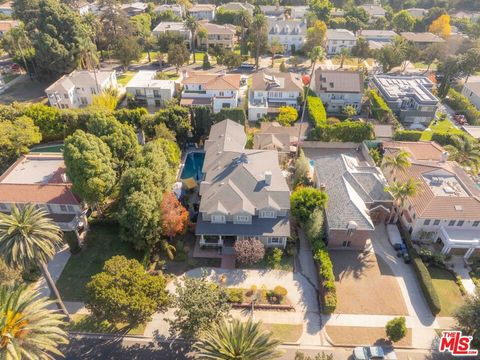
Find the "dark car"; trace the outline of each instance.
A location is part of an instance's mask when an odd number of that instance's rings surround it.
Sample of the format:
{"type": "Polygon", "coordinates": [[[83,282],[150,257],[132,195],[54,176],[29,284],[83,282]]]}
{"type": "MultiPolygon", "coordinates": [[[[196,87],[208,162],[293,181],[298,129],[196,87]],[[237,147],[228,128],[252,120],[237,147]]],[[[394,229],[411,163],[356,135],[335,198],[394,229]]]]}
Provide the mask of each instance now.
{"type": "Polygon", "coordinates": [[[252,70],[256,67],[255,66],[254,64],[246,63],[242,63],[239,67],[240,70],[252,70]]]}

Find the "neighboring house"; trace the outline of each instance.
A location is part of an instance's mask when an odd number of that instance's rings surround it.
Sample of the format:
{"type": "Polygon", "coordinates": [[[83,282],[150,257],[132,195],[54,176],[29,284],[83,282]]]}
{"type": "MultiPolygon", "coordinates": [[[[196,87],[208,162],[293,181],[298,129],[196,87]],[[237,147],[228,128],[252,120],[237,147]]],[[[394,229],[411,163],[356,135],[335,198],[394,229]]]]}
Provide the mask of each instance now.
{"type": "Polygon", "coordinates": [[[248,117],[250,121],[256,121],[267,115],[277,114],[281,106],[291,106],[299,110],[298,100],[303,92],[302,82],[299,75],[294,73],[284,73],[271,70],[263,70],[252,75],[252,83],[249,92],[248,117]]]}
{"type": "Polygon", "coordinates": [[[86,212],[80,200],[72,191],[72,185],[66,176],[63,155],[59,153],[51,153],[47,154],[30,154],[22,156],[4,173],[0,177],[0,212],[10,213],[12,205],[16,204],[18,208],[30,203],[47,212],[49,217],[55,221],[63,231],[74,231],[79,239],[83,239],[88,226],[86,212]]]}
{"type": "Polygon", "coordinates": [[[345,10],[336,8],[333,8],[330,13],[330,17],[336,18],[340,17],[344,17],[345,15],[345,10]]]}
{"type": "Polygon", "coordinates": [[[188,9],[188,13],[189,15],[194,17],[198,20],[206,20],[210,21],[214,20],[215,16],[215,9],[216,9],[215,5],[207,4],[196,4],[194,5],[188,9]]]}
{"type": "Polygon", "coordinates": [[[284,17],[273,18],[269,16],[268,21],[268,43],[270,44],[275,41],[276,41],[282,44],[286,53],[294,53],[302,48],[306,40],[306,36],[307,28],[305,20],[295,19],[291,19],[284,17]]]}
{"type": "Polygon", "coordinates": [[[406,9],[406,10],[410,15],[416,19],[420,19],[424,17],[428,12],[428,10],[427,9],[419,8],[408,8],[410,9],[406,9]]]}
{"type": "Polygon", "coordinates": [[[8,1],[1,4],[0,5],[0,14],[2,14],[8,16],[12,16],[13,12],[13,7],[12,9],[13,1],[8,1]]]}
{"type": "Polygon", "coordinates": [[[172,33],[181,36],[184,40],[187,47],[190,47],[191,41],[191,33],[185,26],[183,22],[161,22],[152,30],[152,34],[157,37],[163,34],[168,33],[172,33]]]}
{"type": "Polygon", "coordinates": [[[254,134],[253,147],[254,149],[265,150],[275,150],[279,152],[282,160],[286,158],[290,153],[295,153],[299,142],[299,135],[301,142],[305,141],[310,128],[309,122],[300,123],[298,122],[291,126],[283,126],[274,121],[272,122],[262,122],[260,131],[259,131],[254,134]]]}
{"type": "Polygon", "coordinates": [[[145,103],[149,106],[161,107],[165,101],[171,100],[175,93],[175,82],[171,80],[159,80],[155,79],[157,72],[153,71],[141,70],[130,80],[126,86],[126,93],[134,97],[136,101],[145,103]]]}
{"type": "Polygon", "coordinates": [[[432,33],[428,32],[417,33],[409,32],[402,32],[400,35],[408,41],[410,41],[414,43],[419,49],[424,49],[429,46],[436,43],[443,43],[446,41],[445,40],[438,36],[432,33]]]}
{"type": "Polygon", "coordinates": [[[399,35],[395,32],[390,30],[359,30],[356,34],[358,39],[358,37],[362,37],[366,39],[368,41],[381,42],[385,42],[389,43],[393,41],[394,38],[399,35]]]}
{"type": "Polygon", "coordinates": [[[470,100],[470,101],[476,108],[480,110],[480,81],[476,80],[475,81],[471,81],[464,84],[464,86],[462,90],[462,95],[463,95],[470,100]]]}
{"type": "Polygon", "coordinates": [[[4,37],[2,36],[13,28],[18,26],[19,22],[16,20],[0,20],[0,37],[4,37]]]}
{"type": "Polygon", "coordinates": [[[389,218],[393,199],[391,195],[383,190],[387,183],[380,169],[376,167],[364,144],[338,143],[306,142],[301,145],[306,156],[310,161],[313,167],[313,176],[316,186],[328,194],[329,200],[325,210],[326,219],[325,224],[329,248],[335,248],[342,247],[347,248],[364,249],[371,238],[375,229],[375,224],[383,223],[389,218]]]}
{"type": "Polygon", "coordinates": [[[343,107],[350,105],[357,109],[357,113],[361,111],[362,98],[364,87],[363,76],[361,72],[334,70],[324,70],[320,68],[315,71],[315,90],[317,95],[321,98],[327,112],[337,114],[341,113],[343,107]]]}
{"type": "Polygon", "coordinates": [[[49,101],[50,105],[60,108],[77,108],[87,106],[92,104],[93,96],[101,94],[104,91],[117,88],[117,80],[115,70],[111,71],[96,71],[76,70],[71,73],[63,76],[45,90],[47,96],[49,101]]]}
{"type": "Polygon", "coordinates": [[[263,5],[262,5],[261,4],[260,9],[265,16],[270,17],[276,17],[283,16],[285,13],[286,7],[284,6],[263,5]]]}
{"type": "Polygon", "coordinates": [[[365,5],[360,5],[359,8],[361,8],[365,10],[369,16],[370,18],[369,22],[371,23],[375,22],[378,18],[385,17],[386,11],[381,6],[377,5],[367,4],[363,4],[365,5]]]}
{"type": "Polygon", "coordinates": [[[290,16],[295,19],[304,19],[306,15],[308,10],[308,6],[288,6],[287,9],[287,14],[289,10],[291,14],[290,16]]]}
{"type": "Polygon", "coordinates": [[[463,127],[462,125],[462,130],[463,130],[473,137],[478,140],[480,140],[480,126],[476,126],[464,125],[463,127]]]}
{"type": "Polygon", "coordinates": [[[263,242],[266,247],[279,247],[284,248],[290,233],[289,213],[290,205],[290,191],[279,164],[277,151],[269,150],[246,150],[245,146],[247,139],[243,126],[231,120],[225,120],[212,126],[209,137],[205,144],[205,159],[203,165],[204,180],[200,184],[199,194],[201,198],[198,218],[195,232],[201,247],[223,248],[223,254],[232,254],[235,241],[246,239],[257,239],[263,242]]]}
{"type": "Polygon", "coordinates": [[[343,48],[351,50],[356,43],[356,37],[354,33],[348,30],[344,29],[327,29],[326,36],[326,46],[328,55],[332,55],[339,54],[343,48]]]}
{"type": "Polygon", "coordinates": [[[218,8],[227,11],[237,12],[246,11],[252,15],[254,10],[255,6],[249,3],[245,2],[246,3],[234,2],[231,2],[224,4],[218,8]]]}
{"type": "Polygon", "coordinates": [[[199,106],[206,105],[212,108],[214,113],[218,112],[223,108],[235,108],[239,106],[240,74],[208,73],[190,73],[185,72],[182,81],[183,88],[182,97],[180,104],[183,106],[199,106]]]}
{"type": "Polygon", "coordinates": [[[160,14],[169,10],[173,12],[176,16],[181,17],[179,18],[183,17],[184,13],[182,6],[181,6],[177,4],[163,4],[155,7],[154,10],[155,13],[160,14]]]}
{"type": "Polygon", "coordinates": [[[467,11],[459,11],[451,15],[452,18],[459,19],[468,19],[474,22],[476,22],[479,18],[480,20],[480,12],[475,12],[471,11],[465,12],[467,11]]]}
{"type": "Polygon", "coordinates": [[[139,2],[131,2],[133,3],[123,4],[120,8],[130,17],[141,14],[142,13],[147,9],[148,5],[147,3],[139,2]]]}
{"type": "Polygon", "coordinates": [[[435,116],[439,99],[432,94],[433,83],[427,77],[421,76],[402,76],[380,75],[374,75],[372,79],[372,84],[379,92],[387,104],[404,125],[406,127],[412,129],[422,129],[426,128],[435,116]]]}
{"type": "Polygon", "coordinates": [[[202,38],[197,35],[197,43],[200,48],[205,49],[216,46],[221,48],[232,49],[234,48],[236,41],[236,27],[230,24],[220,25],[208,22],[201,22],[200,27],[206,30],[207,34],[206,38],[202,38]]]}
{"type": "Polygon", "coordinates": [[[407,199],[403,207],[399,209],[400,219],[403,225],[410,233],[413,240],[431,243],[439,243],[443,245],[442,253],[447,254],[454,248],[456,253],[460,252],[468,259],[475,251],[480,254],[480,190],[467,174],[456,162],[448,161],[448,153],[439,145],[433,142],[385,142],[383,145],[385,156],[394,156],[400,151],[405,151],[409,153],[411,166],[404,171],[394,171],[387,169],[385,175],[389,182],[404,182],[408,179],[413,179],[419,183],[418,194],[407,199]]]}

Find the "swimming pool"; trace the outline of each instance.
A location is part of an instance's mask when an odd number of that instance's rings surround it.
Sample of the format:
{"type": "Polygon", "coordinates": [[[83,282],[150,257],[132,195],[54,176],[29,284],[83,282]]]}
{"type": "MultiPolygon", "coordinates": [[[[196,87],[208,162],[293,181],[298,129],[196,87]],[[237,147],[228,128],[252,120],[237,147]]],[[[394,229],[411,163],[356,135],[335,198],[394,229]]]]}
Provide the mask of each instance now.
{"type": "Polygon", "coordinates": [[[194,178],[197,181],[201,181],[203,176],[202,171],[205,156],[205,152],[190,152],[186,157],[185,163],[180,177],[182,179],[194,178]]]}

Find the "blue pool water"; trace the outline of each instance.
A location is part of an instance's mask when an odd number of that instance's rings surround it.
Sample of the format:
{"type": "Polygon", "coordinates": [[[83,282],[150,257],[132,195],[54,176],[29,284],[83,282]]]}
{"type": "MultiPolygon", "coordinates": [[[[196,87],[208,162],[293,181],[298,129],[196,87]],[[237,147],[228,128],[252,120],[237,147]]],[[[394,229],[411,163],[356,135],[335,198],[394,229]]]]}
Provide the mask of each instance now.
{"type": "Polygon", "coordinates": [[[202,181],[202,169],[204,161],[205,156],[205,152],[193,152],[188,154],[186,158],[184,167],[181,174],[181,179],[193,178],[197,181],[202,181]]]}

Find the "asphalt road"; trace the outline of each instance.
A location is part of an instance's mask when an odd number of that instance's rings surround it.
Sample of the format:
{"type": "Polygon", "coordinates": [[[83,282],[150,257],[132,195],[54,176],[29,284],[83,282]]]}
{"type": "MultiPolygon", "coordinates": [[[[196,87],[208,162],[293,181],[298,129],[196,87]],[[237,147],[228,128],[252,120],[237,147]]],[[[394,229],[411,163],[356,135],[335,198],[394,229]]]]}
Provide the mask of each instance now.
{"type": "MultiPolygon", "coordinates": [[[[148,360],[152,359],[171,360],[175,360],[192,359],[191,354],[188,348],[181,344],[168,344],[135,339],[127,340],[123,340],[120,338],[109,338],[103,339],[81,338],[72,338],[69,345],[62,348],[66,360],[90,360],[94,359],[111,360],[132,360],[143,359],[148,360]]],[[[323,352],[334,355],[334,360],[353,360],[351,348],[317,348],[313,347],[300,349],[296,346],[282,346],[281,349],[284,353],[280,360],[294,360],[295,354],[299,350],[313,359],[316,354],[323,352]]],[[[413,350],[396,350],[397,360],[443,360],[452,359],[453,357],[440,354],[433,354],[429,351],[413,350]]],[[[467,360],[473,360],[473,358],[464,358],[467,360]]],[[[460,360],[457,356],[455,359],[460,360]]]]}

